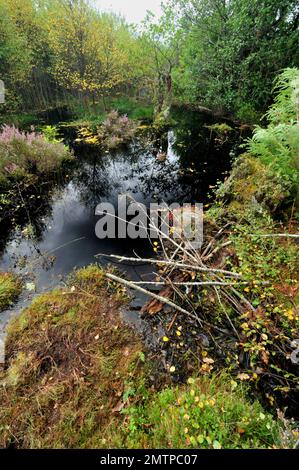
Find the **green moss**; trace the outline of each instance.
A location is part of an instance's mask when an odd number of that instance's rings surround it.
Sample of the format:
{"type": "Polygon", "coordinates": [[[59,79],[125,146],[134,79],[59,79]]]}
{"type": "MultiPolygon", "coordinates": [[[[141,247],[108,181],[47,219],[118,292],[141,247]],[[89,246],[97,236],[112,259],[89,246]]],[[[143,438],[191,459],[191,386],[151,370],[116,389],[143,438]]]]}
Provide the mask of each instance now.
{"type": "Polygon", "coordinates": [[[229,134],[234,130],[232,127],[225,123],[216,123],[214,124],[206,127],[220,135],[225,135],[225,136],[229,134]]]}
{"type": "Polygon", "coordinates": [[[127,327],[123,325],[120,319],[120,310],[124,302],[124,297],[114,285],[105,286],[103,273],[99,267],[92,266],[72,275],[69,286],[40,296],[17,318],[10,322],[6,347],[7,369],[2,375],[1,381],[6,387],[1,387],[0,436],[1,446],[7,446],[12,443],[18,447],[87,447],[92,439],[97,441],[97,447],[101,447],[101,435],[111,426],[114,430],[122,418],[119,412],[113,411],[121,401],[128,380],[135,382],[143,373],[143,364],[140,358],[142,346],[138,337],[127,327]]]}
{"type": "Polygon", "coordinates": [[[246,396],[246,387],[237,383],[224,373],[219,376],[215,375],[211,377],[190,378],[186,386],[169,387],[164,389],[154,396],[148,396],[144,407],[132,406],[124,412],[129,418],[125,427],[128,447],[165,448],[258,448],[279,447],[281,443],[281,428],[275,419],[263,410],[262,406],[257,402],[250,402],[246,396]]]}
{"type": "Polygon", "coordinates": [[[224,201],[225,204],[231,204],[231,214],[235,213],[237,217],[241,216],[245,209],[249,208],[253,209],[259,205],[274,215],[283,208],[292,203],[291,194],[291,186],[289,180],[285,179],[280,175],[272,172],[271,168],[261,162],[259,159],[247,154],[243,154],[234,164],[233,169],[230,176],[219,188],[216,195],[218,199],[224,201]]]}
{"type": "Polygon", "coordinates": [[[14,302],[21,292],[22,288],[22,284],[19,278],[12,273],[8,273],[0,272],[0,311],[1,311],[8,307],[14,302]]]}
{"type": "Polygon", "coordinates": [[[140,339],[131,329],[123,324],[120,318],[120,311],[125,301],[124,295],[114,283],[107,284],[103,270],[95,265],[75,272],[70,278],[68,286],[37,297],[26,310],[9,324],[6,352],[8,366],[1,376],[0,445],[33,448],[218,448],[258,448],[291,446],[295,437],[290,428],[284,429],[283,425],[263,410],[259,403],[248,401],[247,388],[231,379],[227,374],[190,378],[187,385],[171,386],[156,390],[149,380],[155,369],[144,353],[140,339]]]}

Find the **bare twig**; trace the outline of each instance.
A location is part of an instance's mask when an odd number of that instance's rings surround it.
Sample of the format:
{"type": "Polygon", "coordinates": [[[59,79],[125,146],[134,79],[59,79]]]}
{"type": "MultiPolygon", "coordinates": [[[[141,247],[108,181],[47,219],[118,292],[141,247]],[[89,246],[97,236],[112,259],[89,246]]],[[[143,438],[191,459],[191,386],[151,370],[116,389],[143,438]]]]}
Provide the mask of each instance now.
{"type": "Polygon", "coordinates": [[[173,302],[170,300],[164,297],[157,294],[151,292],[141,287],[135,283],[131,281],[126,280],[113,274],[109,273],[105,273],[106,277],[114,281],[122,284],[129,288],[131,288],[139,291],[158,300],[162,303],[166,304],[183,313],[187,315],[196,319],[200,324],[200,321],[198,317],[192,314],[183,308],[177,305],[173,302]]]}
{"type": "Polygon", "coordinates": [[[283,233],[279,234],[249,234],[250,236],[255,237],[268,238],[273,237],[271,238],[280,237],[299,238],[299,234],[292,234],[286,233],[283,233]]]}
{"type": "Polygon", "coordinates": [[[221,274],[237,278],[242,280],[242,276],[240,274],[225,270],[205,267],[194,266],[194,265],[167,260],[162,260],[147,258],[149,259],[140,258],[126,257],[117,255],[97,254],[96,257],[100,257],[103,256],[113,258],[122,261],[146,262],[150,264],[155,264],[165,266],[173,266],[179,269],[196,271],[214,274],[221,274]]]}
{"type": "MultiPolygon", "coordinates": [[[[249,285],[250,283],[246,281],[224,282],[216,281],[194,281],[176,282],[172,281],[168,279],[169,280],[161,281],[135,281],[135,284],[144,285],[153,285],[160,286],[158,285],[165,286],[163,285],[185,286],[236,286],[236,282],[240,285],[249,285]]],[[[269,285],[269,282],[263,282],[257,283],[255,284],[264,285],[269,285]]]]}

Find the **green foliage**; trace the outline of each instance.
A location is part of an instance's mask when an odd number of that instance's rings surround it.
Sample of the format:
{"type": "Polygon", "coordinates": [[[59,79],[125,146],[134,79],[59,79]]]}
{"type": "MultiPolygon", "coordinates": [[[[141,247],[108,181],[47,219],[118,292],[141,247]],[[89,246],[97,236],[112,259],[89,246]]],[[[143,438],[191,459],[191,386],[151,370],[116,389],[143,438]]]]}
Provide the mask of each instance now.
{"type": "Polygon", "coordinates": [[[212,108],[236,114],[242,119],[255,121],[257,116],[256,112],[264,112],[271,100],[271,88],[274,78],[283,67],[299,65],[298,47],[298,0],[266,0],[261,3],[259,0],[233,0],[226,2],[216,0],[173,0],[169,2],[169,9],[178,8],[177,18],[184,33],[184,42],[179,64],[175,71],[175,85],[177,96],[189,101],[202,103],[212,108]]]}
{"type": "Polygon", "coordinates": [[[64,140],[61,138],[59,138],[58,133],[56,126],[46,125],[48,126],[43,126],[42,129],[41,129],[46,141],[50,143],[60,143],[64,140]]]}
{"type": "MultiPolygon", "coordinates": [[[[246,397],[246,387],[237,383],[224,373],[223,375],[188,380],[188,385],[179,387],[169,387],[159,392],[154,396],[148,395],[143,406],[134,405],[122,411],[128,418],[128,424],[124,426],[128,436],[126,441],[127,447],[170,448],[200,448],[204,449],[237,448],[254,448],[277,447],[281,446],[280,430],[278,424],[271,415],[265,412],[258,402],[250,403],[246,397]]],[[[295,440],[295,434],[291,439],[295,440]]]]}
{"type": "Polygon", "coordinates": [[[127,115],[131,120],[138,121],[152,121],[154,113],[153,105],[127,96],[119,96],[117,97],[109,97],[103,102],[99,102],[94,106],[87,108],[82,104],[75,101],[72,105],[72,109],[76,119],[68,125],[79,127],[89,127],[94,133],[107,117],[108,113],[112,110],[116,110],[121,115],[127,115]]]}
{"type": "Polygon", "coordinates": [[[40,124],[40,120],[36,113],[31,113],[17,113],[9,114],[11,113],[6,113],[2,115],[0,115],[0,125],[12,125],[20,129],[29,130],[33,126],[37,126],[40,124]]]}
{"type": "Polygon", "coordinates": [[[298,199],[299,195],[299,134],[298,130],[299,120],[299,69],[286,69],[278,78],[275,85],[276,97],[274,104],[267,113],[269,124],[266,128],[257,127],[254,132],[253,138],[249,141],[248,149],[251,154],[259,157],[262,162],[270,167],[275,174],[291,182],[294,196],[298,199]]]}
{"type": "MultiPolygon", "coordinates": [[[[66,1],[60,2],[54,1],[47,18],[49,26],[49,41],[53,54],[53,67],[51,71],[58,84],[66,89],[78,94],[84,100],[90,97],[95,101],[98,97],[109,94],[124,84],[128,76],[128,67],[127,48],[121,48],[121,42],[124,38],[125,25],[116,15],[101,14],[89,6],[87,2],[82,0],[71,4],[66,1]]],[[[126,31],[129,38],[130,33],[126,31]]]]}
{"type": "MultiPolygon", "coordinates": [[[[44,0],[38,3],[32,0],[0,0],[1,19],[4,16],[5,25],[13,32],[12,44],[7,59],[3,64],[4,68],[2,77],[7,86],[9,100],[6,101],[4,110],[11,112],[18,112],[26,110],[43,109],[48,106],[55,105],[58,97],[61,97],[61,92],[51,78],[50,71],[52,68],[52,51],[49,47],[48,34],[47,26],[44,21],[44,16],[48,10],[47,5],[47,0],[44,0]],[[12,71],[13,75],[9,72],[12,71]]],[[[0,22],[0,31],[2,31],[2,27],[0,22]]],[[[0,66],[0,73],[2,76],[2,71],[0,66]]]]}
{"type": "Polygon", "coordinates": [[[19,278],[17,278],[13,273],[8,273],[0,272],[0,312],[11,305],[16,299],[22,290],[22,284],[19,278]]]}
{"type": "MultiPolygon", "coordinates": [[[[0,0],[1,19],[0,24],[0,76],[7,84],[7,103],[1,110],[13,112],[23,109],[40,109],[79,101],[86,112],[91,105],[94,117],[100,98],[105,97],[133,95],[141,102],[151,100],[158,113],[171,104],[173,98],[180,101],[203,104],[221,112],[230,112],[243,121],[255,122],[270,103],[272,82],[275,76],[281,69],[298,65],[298,21],[297,0],[265,0],[261,8],[259,0],[233,0],[226,2],[211,0],[168,0],[163,7],[163,14],[159,21],[149,12],[141,28],[129,26],[123,19],[114,14],[102,13],[96,10],[85,0],[70,3],[66,1],[0,0]]],[[[133,109],[119,102],[119,113],[125,112],[134,119],[152,117],[152,110],[141,104],[133,109]]]]}
{"type": "Polygon", "coordinates": [[[124,96],[124,97],[115,98],[108,101],[108,105],[110,109],[115,109],[121,115],[127,114],[130,119],[140,121],[138,120],[151,121],[153,118],[154,111],[153,109],[153,105],[140,102],[129,97],[124,96]]]}
{"type": "Polygon", "coordinates": [[[141,64],[142,75],[144,76],[144,88],[150,90],[150,94],[154,103],[156,113],[159,113],[170,106],[173,94],[173,78],[176,66],[178,65],[181,51],[183,32],[178,26],[176,11],[171,8],[167,8],[163,3],[162,8],[164,13],[158,22],[155,16],[149,11],[140,32],[140,39],[138,43],[140,56],[144,59],[141,64]]]}
{"type": "Polygon", "coordinates": [[[27,82],[31,67],[31,53],[27,46],[26,38],[23,34],[19,32],[17,26],[10,16],[8,6],[3,0],[0,0],[0,79],[4,81],[5,87],[5,104],[0,104],[0,115],[4,111],[16,109],[20,105],[21,99],[20,88],[26,84],[27,82]]]}
{"type": "Polygon", "coordinates": [[[278,75],[275,81],[275,88],[274,86],[275,95],[274,104],[269,109],[266,114],[268,119],[271,124],[289,124],[296,121],[299,121],[299,68],[288,68],[278,75]]]}

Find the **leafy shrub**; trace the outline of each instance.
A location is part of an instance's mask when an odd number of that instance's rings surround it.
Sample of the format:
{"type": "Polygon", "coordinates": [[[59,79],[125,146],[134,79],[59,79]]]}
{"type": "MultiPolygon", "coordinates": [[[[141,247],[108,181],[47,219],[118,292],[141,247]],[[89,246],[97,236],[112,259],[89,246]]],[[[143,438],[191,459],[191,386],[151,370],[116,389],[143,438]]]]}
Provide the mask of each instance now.
{"type": "Polygon", "coordinates": [[[12,303],[20,293],[22,289],[20,280],[14,275],[10,273],[0,272],[0,311],[1,311],[10,306],[12,303]]]}
{"type": "Polygon", "coordinates": [[[60,143],[64,140],[60,138],[59,139],[58,132],[56,126],[49,125],[42,127],[42,132],[45,138],[48,142],[56,143],[60,143]]]}
{"type": "Polygon", "coordinates": [[[134,136],[136,129],[136,124],[129,119],[127,115],[119,116],[118,111],[111,111],[108,115],[106,120],[103,123],[98,129],[97,133],[99,140],[103,146],[109,149],[114,149],[120,146],[129,142],[134,136]]]}
{"type": "Polygon", "coordinates": [[[266,114],[269,124],[267,128],[256,127],[253,137],[249,142],[248,147],[250,153],[255,156],[259,157],[262,162],[271,167],[276,174],[291,181],[293,194],[298,200],[299,194],[299,88],[299,69],[286,69],[278,78],[275,85],[276,97],[273,105],[266,114]]]}
{"type": "Polygon", "coordinates": [[[0,133],[0,184],[7,182],[7,178],[17,178],[24,177],[29,174],[36,174],[49,173],[55,170],[65,160],[70,158],[70,152],[61,142],[49,142],[43,134],[37,132],[33,129],[29,132],[23,132],[14,126],[4,125],[0,133]]]}
{"type": "Polygon", "coordinates": [[[246,387],[233,381],[226,373],[219,376],[203,377],[197,379],[189,378],[187,386],[168,387],[148,399],[144,407],[132,406],[123,412],[128,416],[127,432],[128,447],[171,448],[201,448],[205,449],[236,448],[263,448],[281,446],[281,430],[277,422],[270,414],[266,413],[258,402],[250,402],[246,396],[246,387]]]}

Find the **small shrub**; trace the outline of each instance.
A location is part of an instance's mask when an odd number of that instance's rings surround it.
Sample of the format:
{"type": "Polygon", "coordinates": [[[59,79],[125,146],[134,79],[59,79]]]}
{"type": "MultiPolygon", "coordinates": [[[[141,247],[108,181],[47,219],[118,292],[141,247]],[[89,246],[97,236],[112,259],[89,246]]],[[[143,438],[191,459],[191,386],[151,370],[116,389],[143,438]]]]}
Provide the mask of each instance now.
{"type": "Polygon", "coordinates": [[[22,287],[21,281],[14,275],[10,273],[6,273],[0,272],[0,311],[1,311],[10,306],[17,297],[21,293],[22,287]]]}
{"type": "Polygon", "coordinates": [[[53,143],[60,143],[64,140],[60,138],[59,139],[58,132],[56,126],[47,125],[47,126],[42,127],[42,132],[46,140],[47,141],[53,143]]]}
{"type": "MultiPolygon", "coordinates": [[[[154,396],[150,396],[144,408],[131,407],[124,412],[128,417],[127,432],[128,447],[171,448],[200,448],[204,449],[237,448],[265,448],[281,446],[281,430],[279,424],[270,414],[266,413],[257,401],[250,402],[246,396],[246,387],[237,383],[223,372],[220,376],[189,378],[187,386],[169,387],[164,389],[154,396]]],[[[296,435],[292,433],[287,445],[295,444],[296,435]]]]}
{"type": "Polygon", "coordinates": [[[126,145],[133,139],[138,126],[139,125],[129,119],[127,115],[120,116],[117,111],[111,111],[101,125],[97,127],[95,133],[89,126],[80,129],[79,136],[76,140],[77,144],[82,142],[89,145],[99,146],[106,150],[114,150],[121,146],[126,145]]]}
{"type": "Polygon", "coordinates": [[[98,129],[97,134],[99,141],[101,145],[109,149],[114,149],[120,146],[129,142],[134,137],[136,130],[136,124],[129,119],[127,115],[119,116],[118,111],[111,111],[108,115],[106,120],[103,123],[98,129]]]}
{"type": "Polygon", "coordinates": [[[292,194],[299,202],[299,126],[299,69],[286,69],[278,78],[275,86],[276,96],[274,104],[269,110],[266,115],[270,123],[267,128],[257,127],[254,132],[253,138],[248,141],[248,148],[250,153],[259,158],[262,162],[270,167],[278,175],[292,182],[292,194]]]}
{"type": "Polygon", "coordinates": [[[15,178],[24,177],[30,174],[37,174],[49,173],[57,169],[63,161],[69,159],[71,155],[68,149],[61,142],[49,142],[43,134],[37,132],[33,129],[29,132],[23,132],[14,126],[10,126],[4,125],[0,133],[0,184],[6,182],[8,178],[15,178]]]}

